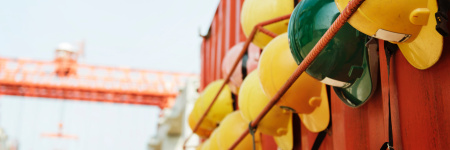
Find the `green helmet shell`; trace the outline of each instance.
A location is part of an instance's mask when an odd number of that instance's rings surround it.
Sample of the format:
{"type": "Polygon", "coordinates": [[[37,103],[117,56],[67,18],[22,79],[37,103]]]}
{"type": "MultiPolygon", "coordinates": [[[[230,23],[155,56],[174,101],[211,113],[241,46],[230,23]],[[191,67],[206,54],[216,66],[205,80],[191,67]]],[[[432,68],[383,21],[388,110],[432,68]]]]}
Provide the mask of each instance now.
{"type": "MultiPolygon", "coordinates": [[[[336,94],[346,105],[353,107],[358,107],[365,103],[370,97],[376,89],[377,84],[378,62],[378,57],[376,49],[368,50],[364,50],[363,64],[362,65],[364,69],[363,73],[360,78],[359,78],[348,88],[333,87],[336,94]]],[[[373,40],[372,42],[377,42],[377,40],[373,40]]]]}
{"type": "MultiPolygon", "coordinates": [[[[306,70],[308,74],[324,83],[335,87],[336,93],[344,103],[352,107],[356,107],[362,105],[371,95],[375,89],[373,85],[371,71],[367,56],[367,51],[365,45],[367,36],[355,29],[346,22],[335,36],[325,47],[322,51],[306,70]]],[[[291,52],[298,65],[299,65],[315,45],[325,33],[340,13],[333,0],[302,0],[294,10],[291,16],[288,28],[288,35],[290,44],[291,52]]]]}

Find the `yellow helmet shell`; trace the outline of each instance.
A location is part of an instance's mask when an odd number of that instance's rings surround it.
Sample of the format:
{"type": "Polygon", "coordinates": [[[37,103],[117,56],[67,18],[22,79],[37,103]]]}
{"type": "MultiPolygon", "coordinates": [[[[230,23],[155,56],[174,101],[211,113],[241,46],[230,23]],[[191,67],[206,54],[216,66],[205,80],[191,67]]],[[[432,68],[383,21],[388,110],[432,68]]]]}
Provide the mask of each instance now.
{"type": "MultiPolygon", "coordinates": [[[[205,119],[206,120],[210,120],[215,123],[220,123],[225,116],[230,113],[233,112],[233,100],[231,96],[231,91],[228,86],[229,85],[225,85],[225,86],[219,95],[205,119]]],[[[208,85],[200,96],[199,99],[201,100],[200,104],[200,108],[204,113],[208,107],[212,102],[217,93],[224,82],[223,80],[218,80],[213,82],[208,85]]]]}
{"type": "MultiPolygon", "coordinates": [[[[203,138],[208,138],[213,130],[217,127],[217,124],[209,120],[204,119],[195,133],[196,134],[200,137],[203,138]]],[[[188,117],[188,121],[189,127],[193,130],[195,126],[198,122],[201,116],[204,111],[200,109],[201,101],[200,99],[197,99],[194,105],[194,107],[188,117]]]]}
{"type": "MultiPolygon", "coordinates": [[[[393,1],[389,0],[366,0],[353,15],[348,21],[356,29],[368,35],[384,40],[392,42],[397,44],[405,57],[412,66],[419,69],[427,69],[437,62],[442,52],[443,44],[443,37],[436,31],[435,27],[437,23],[434,16],[438,9],[436,0],[397,0],[393,1]]],[[[342,12],[350,0],[335,0],[338,9],[342,12]]]]}
{"type": "MultiPolygon", "coordinates": [[[[426,69],[434,65],[439,59],[442,52],[443,46],[443,37],[435,30],[436,22],[434,17],[430,16],[428,19],[428,24],[422,27],[422,29],[415,40],[409,43],[397,43],[402,53],[411,65],[418,69],[426,69]]],[[[437,0],[429,0],[428,3],[429,8],[432,14],[435,14],[437,11],[437,0]]]]}
{"type": "MultiPolygon", "coordinates": [[[[239,105],[240,111],[244,118],[249,122],[255,119],[258,115],[268,103],[270,100],[264,93],[260,83],[257,71],[250,73],[244,81],[240,90],[238,105],[239,105]]],[[[289,120],[291,119],[292,115],[290,112],[275,106],[268,112],[258,125],[258,131],[265,134],[273,136],[279,136],[283,135],[287,133],[289,120]]]]}
{"type": "MultiPolygon", "coordinates": [[[[245,120],[242,116],[240,111],[235,111],[224,118],[218,129],[218,134],[217,139],[221,150],[225,150],[229,148],[248,127],[249,126],[249,122],[245,120]]],[[[253,144],[252,137],[250,134],[246,134],[248,135],[239,143],[235,149],[236,150],[248,150],[253,149],[253,144]]],[[[261,145],[260,133],[256,131],[255,135],[255,139],[256,149],[261,149],[261,145]]]]}
{"type": "MultiPolygon", "coordinates": [[[[243,4],[241,14],[241,25],[244,33],[248,38],[254,27],[254,26],[262,22],[282,16],[292,13],[294,6],[294,1],[290,0],[246,0],[243,4]]],[[[285,20],[269,25],[263,27],[268,30],[277,34],[280,34],[288,31],[287,30],[289,20],[285,20]]],[[[259,47],[263,48],[271,41],[272,37],[260,32],[257,32],[252,42],[259,47]]]]}
{"type": "Polygon", "coordinates": [[[209,139],[210,143],[209,144],[209,150],[218,150],[219,148],[218,141],[217,136],[218,138],[218,131],[217,129],[213,131],[209,139]]]}
{"type": "MultiPolygon", "coordinates": [[[[203,128],[204,127],[199,127],[196,132],[193,132],[199,136],[199,137],[204,138],[208,138],[210,135],[212,131],[211,129],[203,128]]],[[[199,120],[197,119],[191,119],[194,118],[191,112],[191,115],[189,115],[188,123],[192,131],[198,121],[191,121],[194,120],[199,120]]]]}
{"type": "MultiPolygon", "coordinates": [[[[358,30],[370,36],[371,36],[388,41],[395,42],[411,42],[416,38],[422,27],[422,26],[428,24],[422,20],[427,20],[430,16],[430,12],[427,6],[427,0],[398,0],[394,1],[388,0],[366,0],[359,8],[348,21],[350,24],[358,30]],[[412,20],[409,20],[411,16],[412,20]]],[[[342,12],[350,0],[335,0],[338,9],[342,12]]]]}
{"type": "MultiPolygon", "coordinates": [[[[276,93],[293,73],[298,66],[291,55],[288,43],[288,38],[286,33],[280,35],[271,41],[266,47],[263,51],[260,59],[259,68],[259,75],[261,83],[265,93],[269,97],[273,97],[276,93]]],[[[294,110],[298,113],[309,113],[313,111],[315,107],[309,106],[309,98],[320,95],[320,89],[321,83],[317,80],[305,73],[304,72],[283,96],[278,103],[278,105],[283,106],[288,106],[294,110]]]]}
{"type": "MultiPolygon", "coordinates": [[[[306,73],[302,73],[299,77],[281,98],[277,105],[283,108],[292,110],[299,114],[299,116],[304,115],[313,115],[318,118],[311,120],[301,120],[309,130],[313,132],[319,132],[323,130],[327,127],[328,123],[324,124],[321,121],[317,122],[316,120],[324,119],[324,122],[329,122],[329,118],[328,97],[321,97],[322,89],[323,84],[306,73]]],[[[273,97],[293,73],[298,66],[294,60],[293,56],[291,54],[289,47],[287,33],[278,36],[269,43],[263,51],[259,64],[259,77],[265,94],[269,97],[273,97]]]]}

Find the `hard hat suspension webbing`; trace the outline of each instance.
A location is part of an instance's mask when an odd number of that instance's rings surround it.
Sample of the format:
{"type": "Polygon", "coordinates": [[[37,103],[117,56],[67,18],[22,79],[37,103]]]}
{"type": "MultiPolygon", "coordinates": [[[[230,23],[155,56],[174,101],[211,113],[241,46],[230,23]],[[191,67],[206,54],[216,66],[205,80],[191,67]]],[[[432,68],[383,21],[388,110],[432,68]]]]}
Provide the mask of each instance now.
{"type": "Polygon", "coordinates": [[[391,110],[390,88],[390,84],[389,86],[390,80],[390,60],[393,55],[398,48],[399,47],[395,44],[390,43],[385,41],[384,44],[385,53],[386,57],[387,64],[388,82],[388,101],[389,113],[388,127],[389,141],[384,143],[380,149],[380,150],[384,150],[388,149],[390,150],[394,150],[393,135],[392,127],[391,110]]]}
{"type": "Polygon", "coordinates": [[[255,134],[257,129],[257,126],[253,127],[252,126],[251,124],[253,123],[251,121],[249,124],[249,133],[251,134],[252,138],[253,150],[257,149],[256,148],[255,138],[255,134]]]}
{"type": "Polygon", "coordinates": [[[362,105],[372,96],[375,91],[377,86],[378,70],[379,59],[378,54],[378,49],[379,47],[377,41],[378,39],[370,37],[368,37],[366,44],[365,43],[366,47],[364,51],[364,61],[367,61],[367,64],[369,69],[371,84],[372,88],[370,93],[364,101],[351,99],[352,98],[347,97],[340,88],[334,86],[333,88],[335,91],[340,100],[350,107],[358,107],[362,105]]]}
{"type": "Polygon", "coordinates": [[[437,22],[436,29],[443,37],[444,35],[444,37],[449,35],[449,31],[447,27],[448,19],[448,13],[450,5],[450,0],[437,0],[438,6],[438,10],[435,14],[436,22],[437,22]]]}

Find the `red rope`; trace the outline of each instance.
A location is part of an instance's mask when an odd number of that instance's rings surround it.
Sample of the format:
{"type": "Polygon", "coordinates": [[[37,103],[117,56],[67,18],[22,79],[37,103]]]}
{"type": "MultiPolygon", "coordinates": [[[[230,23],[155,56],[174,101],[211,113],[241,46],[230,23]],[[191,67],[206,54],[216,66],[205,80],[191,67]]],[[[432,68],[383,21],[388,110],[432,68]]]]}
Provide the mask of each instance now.
{"type": "MultiPolygon", "coordinates": [[[[297,68],[287,81],[269,102],[256,118],[252,122],[251,127],[255,127],[267,113],[279,100],[306,69],[318,55],[329,42],[337,33],[340,29],[347,21],[365,0],[351,0],[347,6],[344,10],[333,23],[327,31],[318,42],[297,68]]],[[[234,149],[245,137],[249,132],[247,128],[236,141],[231,145],[230,150],[234,149]]]]}
{"type": "Polygon", "coordinates": [[[267,35],[273,37],[271,38],[275,38],[277,35],[278,37],[278,35],[260,26],[258,27],[260,28],[258,28],[260,32],[265,33],[267,35]]]}

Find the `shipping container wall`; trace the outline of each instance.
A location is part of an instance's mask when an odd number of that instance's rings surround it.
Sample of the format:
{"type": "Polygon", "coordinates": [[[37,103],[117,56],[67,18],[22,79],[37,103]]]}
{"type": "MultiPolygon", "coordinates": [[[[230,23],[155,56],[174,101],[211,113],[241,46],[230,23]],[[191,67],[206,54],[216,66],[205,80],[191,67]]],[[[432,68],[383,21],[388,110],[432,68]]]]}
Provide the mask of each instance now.
{"type": "Polygon", "coordinates": [[[228,50],[237,43],[242,42],[246,40],[245,36],[240,26],[240,11],[242,6],[243,0],[221,0],[217,9],[210,27],[209,33],[203,39],[201,50],[201,86],[200,91],[207,85],[211,82],[222,78],[221,67],[223,58],[228,50]]]}
{"type": "MultiPolygon", "coordinates": [[[[446,108],[450,106],[450,38],[446,37],[444,41],[444,48],[440,60],[432,67],[426,70],[418,70],[411,66],[406,60],[400,51],[397,51],[391,61],[389,81],[386,59],[383,46],[384,42],[380,40],[380,64],[377,90],[365,105],[358,108],[351,108],[347,106],[331,90],[330,101],[331,123],[326,136],[319,149],[333,149],[337,150],[350,149],[380,149],[383,143],[388,141],[389,95],[391,104],[393,132],[395,149],[450,149],[450,109],[446,108]]],[[[221,0],[212,22],[209,35],[204,37],[201,50],[202,59],[201,86],[203,88],[212,81],[223,78],[221,74],[221,64],[226,51],[236,43],[246,41],[240,26],[240,11],[243,0],[221,0]]],[[[309,132],[300,122],[294,124],[294,128],[300,129],[295,138],[295,149],[311,149],[318,133],[309,132]]],[[[265,137],[263,141],[266,149],[275,147],[273,141],[265,137]]]]}

